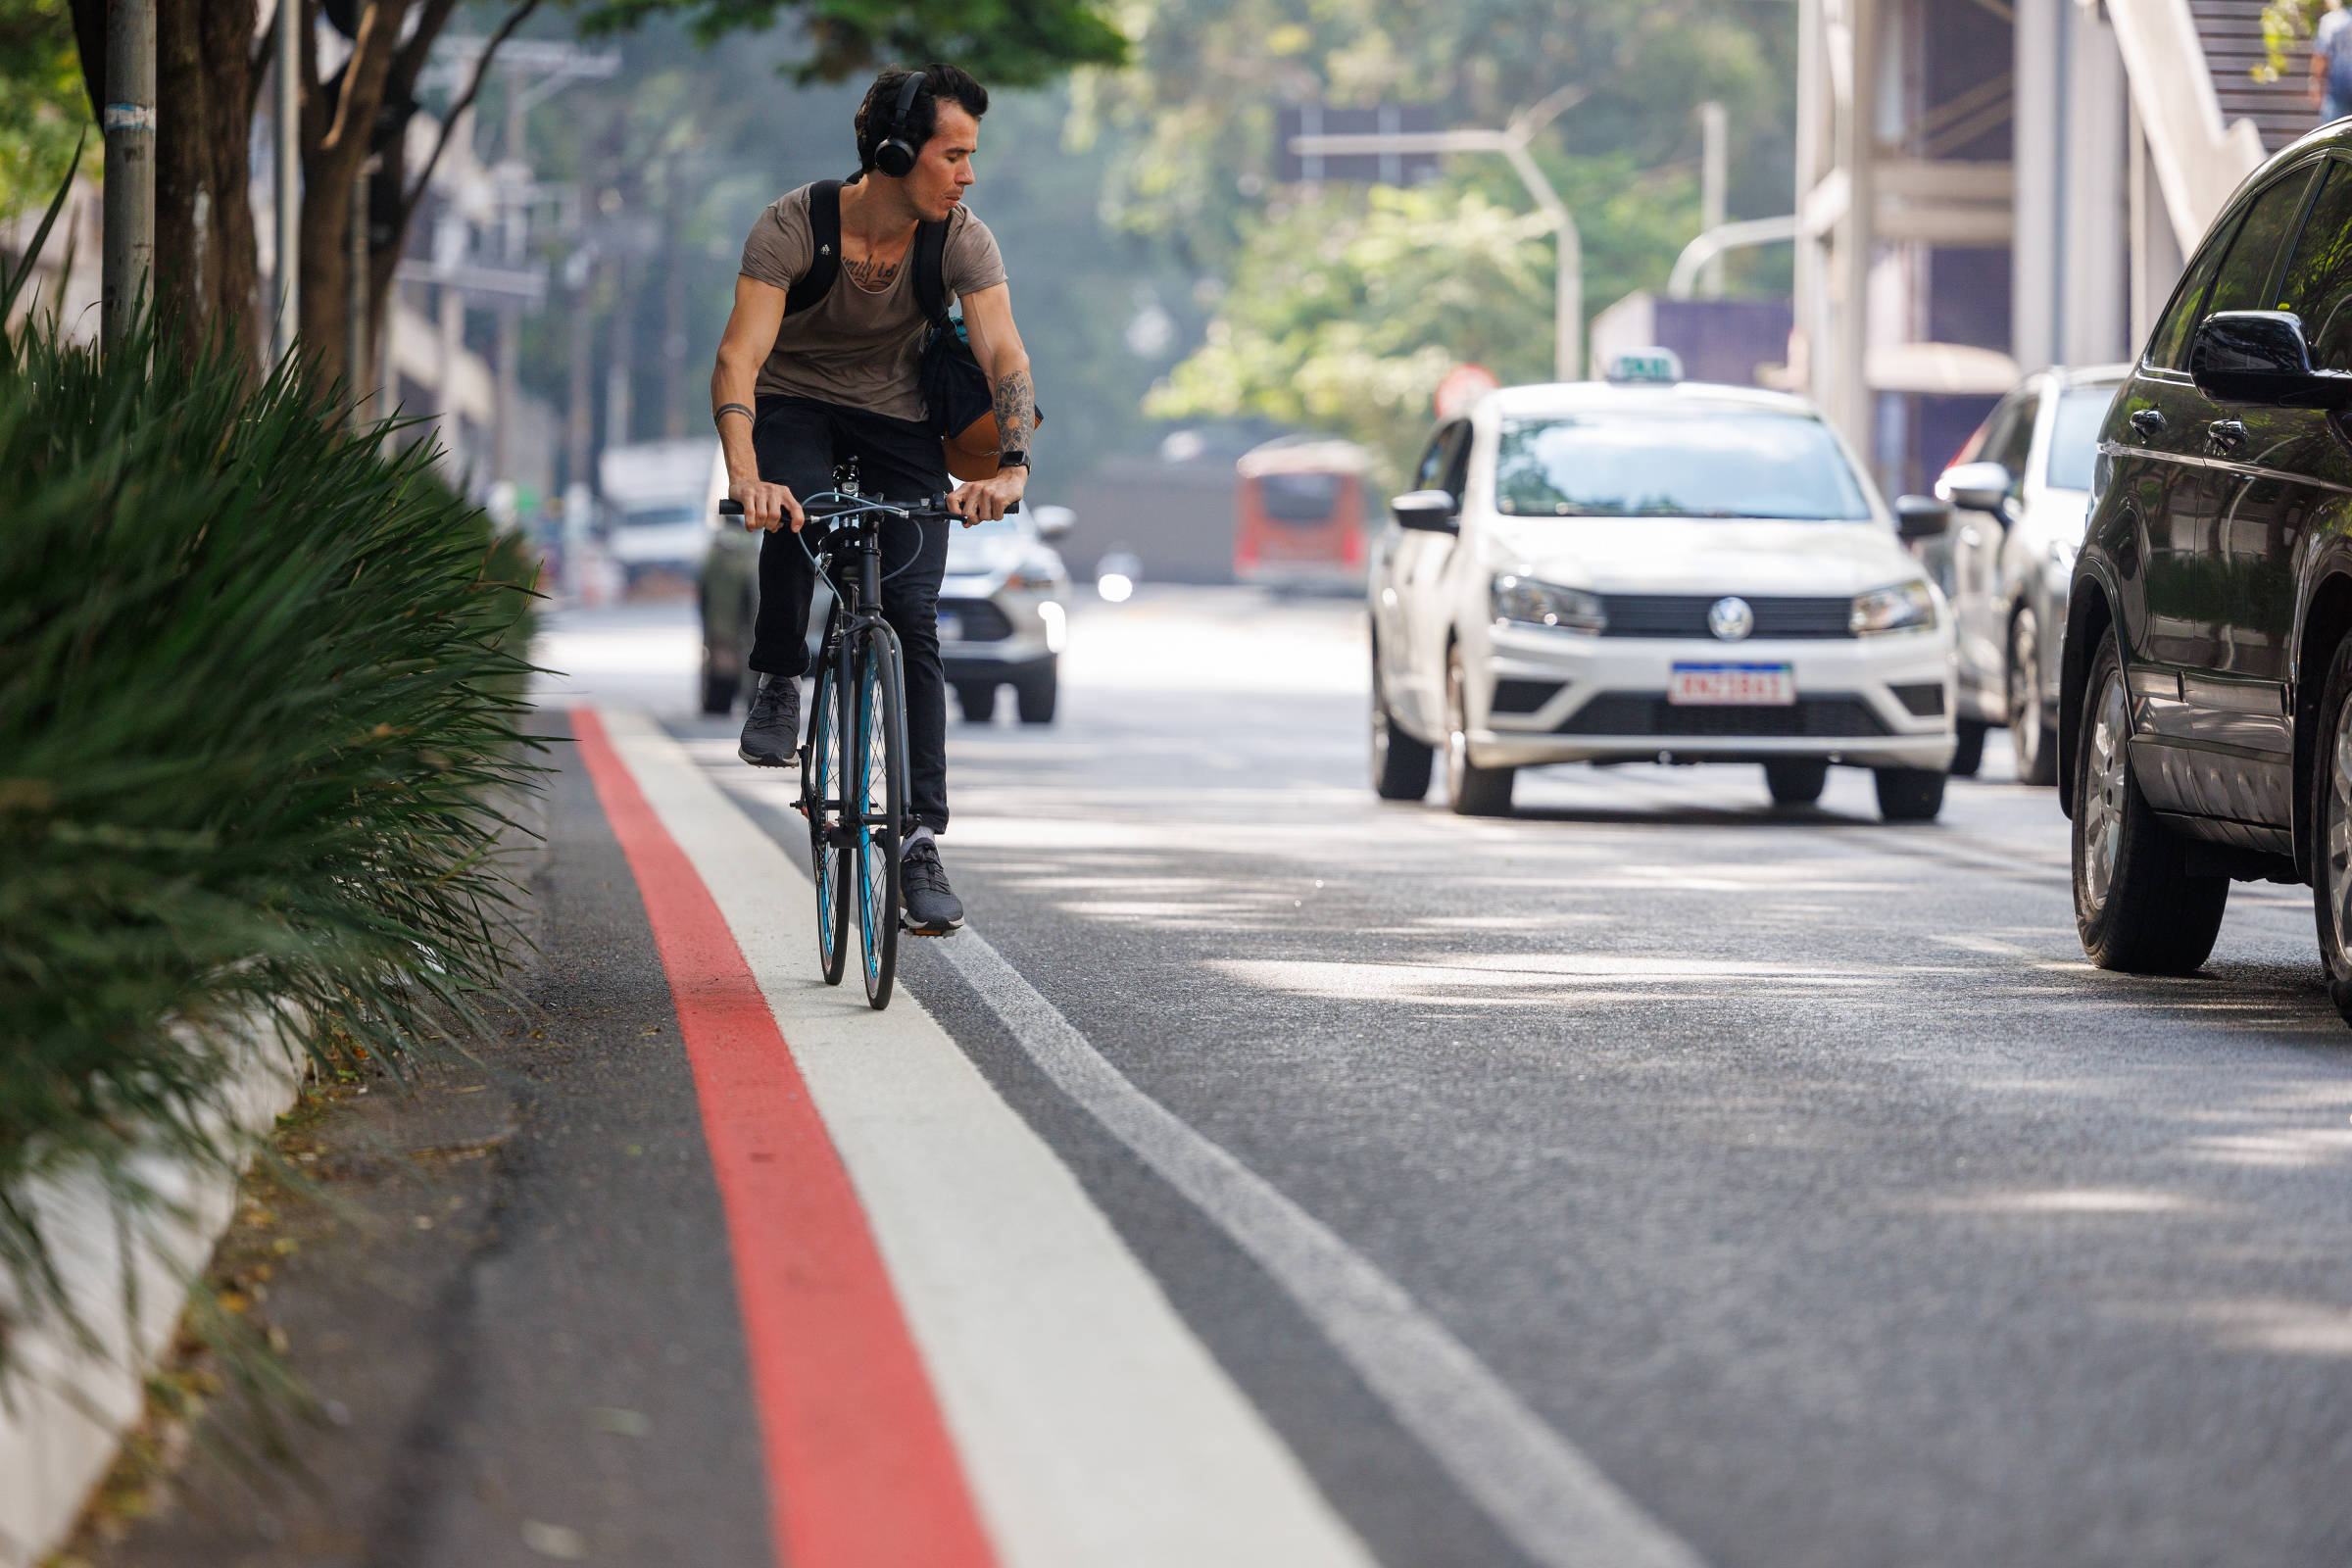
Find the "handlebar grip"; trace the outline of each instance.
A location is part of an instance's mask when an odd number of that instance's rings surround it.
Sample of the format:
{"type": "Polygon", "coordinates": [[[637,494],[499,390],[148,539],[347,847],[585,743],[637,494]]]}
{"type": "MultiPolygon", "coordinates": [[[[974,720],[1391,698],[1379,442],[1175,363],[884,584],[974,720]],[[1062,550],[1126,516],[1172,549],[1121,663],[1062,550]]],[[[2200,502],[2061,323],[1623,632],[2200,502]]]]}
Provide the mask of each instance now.
{"type": "Polygon", "coordinates": [[[717,512],[721,517],[741,517],[744,514],[744,506],[734,499],[723,499],[718,503],[717,512]]]}

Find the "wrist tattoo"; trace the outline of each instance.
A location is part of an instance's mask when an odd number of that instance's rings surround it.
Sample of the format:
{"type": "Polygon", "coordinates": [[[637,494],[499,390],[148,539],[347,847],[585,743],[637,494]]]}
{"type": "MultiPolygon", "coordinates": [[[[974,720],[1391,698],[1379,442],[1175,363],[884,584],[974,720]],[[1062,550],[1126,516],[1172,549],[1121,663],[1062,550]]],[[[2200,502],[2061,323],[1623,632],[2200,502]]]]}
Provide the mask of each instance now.
{"type": "Polygon", "coordinates": [[[1025,369],[1011,372],[999,380],[993,390],[994,415],[997,422],[1001,451],[1027,451],[1035,425],[1034,400],[1030,373],[1025,369]]]}
{"type": "Polygon", "coordinates": [[[739,413],[749,419],[757,419],[754,411],[745,405],[731,402],[721,405],[713,411],[713,420],[714,424],[728,413],[739,413]]]}

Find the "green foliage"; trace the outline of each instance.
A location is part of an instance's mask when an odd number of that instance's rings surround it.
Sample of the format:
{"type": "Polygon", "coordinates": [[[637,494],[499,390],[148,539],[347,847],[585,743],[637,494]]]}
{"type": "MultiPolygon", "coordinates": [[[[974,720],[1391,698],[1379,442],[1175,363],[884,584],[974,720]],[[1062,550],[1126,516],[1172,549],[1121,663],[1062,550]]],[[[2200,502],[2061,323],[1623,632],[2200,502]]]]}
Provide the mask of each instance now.
{"type": "Polygon", "coordinates": [[[766,31],[791,19],[804,30],[811,49],[797,73],[803,81],[837,80],[883,66],[906,66],[933,60],[954,62],[991,85],[1040,85],[1077,65],[1118,65],[1126,56],[1126,40],[1097,0],[589,0],[579,7],[581,30],[590,34],[626,29],[654,17],[683,17],[697,40],[708,45],[734,31],[766,31]]]}
{"type": "MultiPolygon", "coordinates": [[[[1333,194],[1299,208],[1274,209],[1248,229],[1230,288],[1205,342],[1147,400],[1148,411],[1166,418],[1260,416],[1348,435],[1374,449],[1396,476],[1426,433],[1435,385],[1457,363],[1481,363],[1505,382],[1550,379],[1553,368],[1555,244],[1508,169],[1469,164],[1449,185],[1333,194]]],[[[1591,158],[1547,157],[1546,172],[1584,228],[1587,313],[1637,287],[1659,284],[1697,221],[1696,182],[1687,168],[1643,175],[1621,154],[1591,158]]]]}
{"type": "Polygon", "coordinates": [[[1442,8],[1408,0],[1133,0],[1127,26],[1137,43],[1128,71],[1088,71],[1076,78],[1075,140],[1111,136],[1119,149],[1104,205],[1116,221],[1138,232],[1174,238],[1212,270],[1245,241],[1250,216],[1280,172],[1275,136],[1279,107],[1317,100],[1338,106],[1435,104],[1447,124],[1495,127],[1557,92],[1581,93],[1550,135],[1572,157],[1617,156],[1643,171],[1696,156],[1695,105],[1710,98],[1727,104],[1734,128],[1733,209],[1758,215],[1788,210],[1793,33],[1786,7],[1743,0],[1465,0],[1442,8]]]}
{"type": "Polygon", "coordinates": [[[0,217],[11,215],[57,188],[80,138],[92,124],[78,60],[68,0],[0,0],[0,217]]]}
{"type": "Polygon", "coordinates": [[[143,328],[104,361],[36,322],[0,347],[0,482],[10,499],[0,530],[0,1254],[21,1302],[47,1303],[45,1249],[29,1215],[7,1199],[27,1175],[92,1157],[135,1198],[134,1147],[155,1138],[201,1156],[226,1157],[200,1114],[224,1065],[213,1027],[236,1015],[276,1013],[328,1064],[361,1051],[395,1061],[423,1034],[447,1034],[502,973],[511,887],[497,854],[505,803],[536,773],[523,733],[531,564],[433,476],[419,448],[386,459],[382,428],[355,430],[291,368],[258,385],[238,354],[220,346],[144,367],[161,349],[143,328]]]}
{"type": "Polygon", "coordinates": [[[1432,393],[1442,375],[1462,360],[1483,363],[1507,381],[1547,377],[1551,353],[1552,242],[1544,219],[1513,212],[1478,192],[1375,189],[1365,203],[1337,195],[1273,216],[1252,232],[1238,261],[1233,286],[1205,343],[1147,402],[1149,412],[1165,418],[1263,416],[1288,423],[1342,431],[1400,465],[1425,429],[1432,393]]]}
{"type": "Polygon", "coordinates": [[[2291,69],[2291,56],[2312,36],[2323,10],[2322,0],[2267,0],[2262,12],[2261,23],[2266,48],[2266,60],[2249,71],[2257,80],[2277,81],[2291,69]]]}

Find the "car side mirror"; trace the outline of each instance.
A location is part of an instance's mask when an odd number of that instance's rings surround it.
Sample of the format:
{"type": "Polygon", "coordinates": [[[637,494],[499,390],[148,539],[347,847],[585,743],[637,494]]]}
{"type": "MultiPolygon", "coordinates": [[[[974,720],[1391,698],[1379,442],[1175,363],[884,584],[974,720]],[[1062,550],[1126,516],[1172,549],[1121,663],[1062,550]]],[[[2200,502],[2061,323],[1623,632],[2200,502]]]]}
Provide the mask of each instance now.
{"type": "Polygon", "coordinates": [[[1445,533],[1459,533],[1458,503],[1450,492],[1441,489],[1426,489],[1406,493],[1393,498],[1391,508],[1394,518],[1402,528],[1445,533]]]}
{"type": "Polygon", "coordinates": [[[1895,507],[1898,537],[1908,544],[1941,535],[1949,529],[1952,513],[1951,506],[1938,498],[1917,495],[1906,495],[1898,498],[1895,507]]]}
{"type": "Polygon", "coordinates": [[[1070,533],[1075,523],[1075,514],[1069,507],[1044,503],[1029,509],[1033,523],[1040,538],[1050,541],[1064,537],[1070,533]]]}
{"type": "Polygon", "coordinates": [[[1935,484],[1935,498],[1952,507],[2001,515],[2013,481],[2006,467],[1997,462],[1981,461],[1956,466],[1939,476],[1935,484]]]}
{"type": "Polygon", "coordinates": [[[2313,369],[2299,316],[2282,311],[2239,311],[2211,314],[2198,325],[2191,342],[2188,369],[2197,388],[2216,401],[2280,407],[2339,410],[2352,407],[2352,373],[2313,369]]]}

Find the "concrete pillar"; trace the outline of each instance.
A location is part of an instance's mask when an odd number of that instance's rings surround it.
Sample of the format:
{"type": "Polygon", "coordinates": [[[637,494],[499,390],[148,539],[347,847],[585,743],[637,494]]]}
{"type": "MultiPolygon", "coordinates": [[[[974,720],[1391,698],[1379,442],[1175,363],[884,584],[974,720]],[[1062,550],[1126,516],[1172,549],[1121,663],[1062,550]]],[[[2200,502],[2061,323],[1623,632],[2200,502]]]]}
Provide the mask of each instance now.
{"type": "Polygon", "coordinates": [[[1878,149],[1877,118],[1882,77],[1881,0],[1844,0],[1851,41],[1851,99],[1839,118],[1836,161],[1847,173],[1850,196],[1845,216],[1838,228],[1836,257],[1838,314],[1833,416],[1859,450],[1870,453],[1878,446],[1875,410],[1867,379],[1872,259],[1874,252],[1875,161],[1878,149]]]}
{"type": "Polygon", "coordinates": [[[2014,221],[2012,260],[2012,354],[2023,370],[2034,371],[2062,359],[2066,225],[2062,220],[2067,170],[2071,155],[2063,116],[2062,35],[2075,0],[2014,0],[2013,127],[2014,221]]]}
{"type": "Polygon", "coordinates": [[[2063,208],[2065,269],[2060,280],[2059,357],[2068,365],[2082,366],[2125,360],[2135,346],[2130,316],[2129,94],[2122,57],[2112,31],[2077,5],[2066,8],[2068,87],[2065,152],[2066,199],[2063,208]]]}

